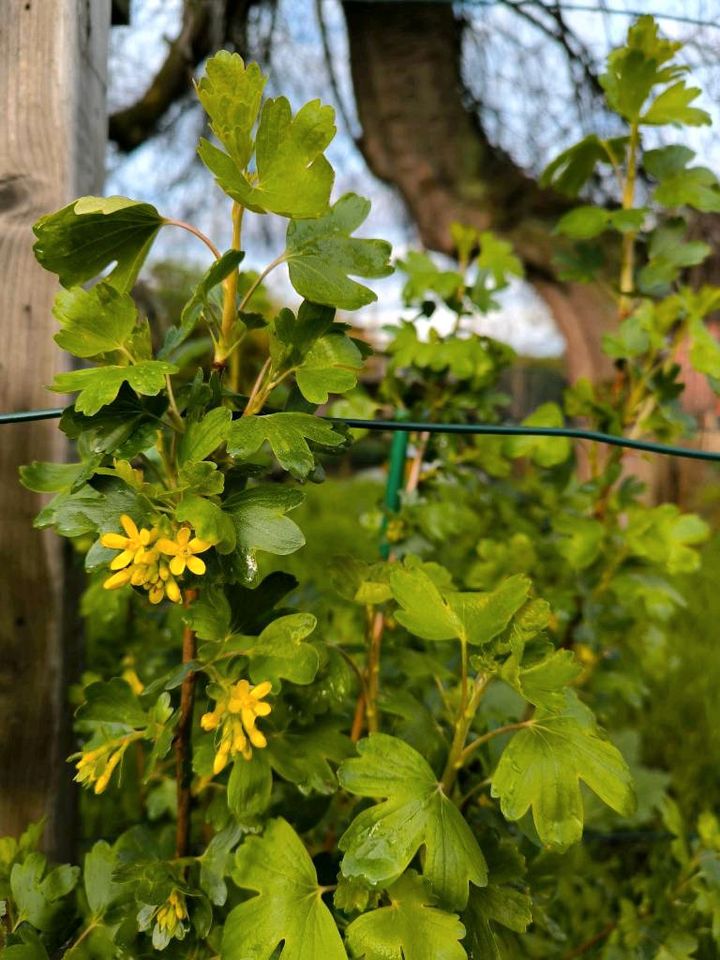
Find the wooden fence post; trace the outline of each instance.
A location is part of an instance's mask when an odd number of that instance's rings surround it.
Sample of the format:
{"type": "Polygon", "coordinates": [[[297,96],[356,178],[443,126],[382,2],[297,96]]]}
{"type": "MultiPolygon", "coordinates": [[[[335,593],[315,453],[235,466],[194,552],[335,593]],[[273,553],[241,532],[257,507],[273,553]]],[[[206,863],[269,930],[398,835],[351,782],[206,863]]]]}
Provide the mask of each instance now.
{"type": "MultiPolygon", "coordinates": [[[[57,325],[50,312],[57,282],[37,265],[32,254],[32,223],[42,214],[65,204],[79,194],[99,192],[103,180],[106,137],[105,83],[111,0],[0,0],[0,315],[0,410],[9,411],[60,404],[45,388],[64,361],[52,338],[57,325]]],[[[30,821],[47,815],[46,847],[53,856],[68,856],[72,842],[72,770],[65,760],[70,743],[66,684],[75,667],[67,604],[62,542],[55,536],[33,530],[32,518],[41,505],[40,498],[18,487],[17,467],[32,460],[63,459],[65,448],[55,422],[0,426],[0,834],[18,834],[30,821]]]]}

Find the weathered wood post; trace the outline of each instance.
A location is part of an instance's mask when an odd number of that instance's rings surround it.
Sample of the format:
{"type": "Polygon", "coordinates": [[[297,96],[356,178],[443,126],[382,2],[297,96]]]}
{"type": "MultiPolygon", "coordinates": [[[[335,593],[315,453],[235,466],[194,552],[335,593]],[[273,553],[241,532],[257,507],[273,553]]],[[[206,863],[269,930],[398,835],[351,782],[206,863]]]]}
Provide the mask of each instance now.
{"type": "MultiPolygon", "coordinates": [[[[58,405],[45,389],[63,360],[51,337],[56,326],[50,312],[57,282],[34,261],[32,224],[40,215],[67,203],[78,194],[99,192],[103,179],[106,136],[105,84],[111,0],[0,0],[0,411],[58,405]]],[[[57,856],[67,855],[71,841],[71,768],[64,762],[70,745],[66,682],[74,670],[69,652],[62,545],[58,538],[32,529],[32,519],[40,505],[40,498],[18,487],[17,466],[31,461],[63,458],[64,446],[55,422],[0,426],[0,835],[18,833],[32,820],[47,815],[46,847],[57,856]]]]}

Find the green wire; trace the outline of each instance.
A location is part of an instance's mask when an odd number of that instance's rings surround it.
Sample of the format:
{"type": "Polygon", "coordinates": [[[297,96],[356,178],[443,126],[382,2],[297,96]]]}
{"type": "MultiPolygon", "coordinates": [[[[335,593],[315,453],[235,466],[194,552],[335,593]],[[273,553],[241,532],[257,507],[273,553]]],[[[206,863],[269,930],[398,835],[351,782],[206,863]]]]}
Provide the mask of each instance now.
{"type": "Polygon", "coordinates": [[[63,412],[63,408],[57,408],[53,409],[36,410],[7,413],[0,414],[0,424],[11,423],[16,423],[36,421],[56,418],[60,417],[63,412]]]}
{"type": "Polygon", "coordinates": [[[706,451],[628,438],[580,428],[560,428],[536,426],[440,423],[382,420],[371,421],[347,418],[325,418],[330,421],[356,428],[396,431],[479,435],[561,437],[572,439],[582,439],[605,444],[659,454],[720,463],[720,452],[706,451]]]}
{"type": "MultiPolygon", "coordinates": [[[[408,433],[417,432],[475,435],[561,437],[571,439],[579,439],[646,452],[711,462],[720,462],[720,452],[699,450],[678,446],[628,438],[580,428],[477,424],[433,423],[391,420],[370,420],[350,418],[325,418],[328,422],[341,424],[351,428],[408,433]]],[[[0,424],[28,422],[57,418],[64,412],[61,408],[5,413],[0,413],[0,424]]]]}

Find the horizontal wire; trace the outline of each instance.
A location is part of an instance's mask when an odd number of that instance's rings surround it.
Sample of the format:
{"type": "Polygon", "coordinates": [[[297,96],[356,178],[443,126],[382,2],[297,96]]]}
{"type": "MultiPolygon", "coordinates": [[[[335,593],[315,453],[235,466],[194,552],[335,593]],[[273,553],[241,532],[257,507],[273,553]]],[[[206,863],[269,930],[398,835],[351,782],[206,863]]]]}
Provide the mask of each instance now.
{"type": "Polygon", "coordinates": [[[652,453],[716,462],[720,462],[720,452],[706,451],[628,438],[580,428],[560,428],[533,426],[473,424],[446,424],[383,420],[365,420],[345,418],[324,418],[332,422],[342,423],[349,427],[381,430],[480,435],[556,437],[585,440],[652,453]]]}
{"type": "MultiPolygon", "coordinates": [[[[325,417],[324,420],[351,428],[393,432],[398,431],[470,435],[554,437],[588,441],[662,455],[712,462],[720,462],[720,452],[708,451],[629,438],[581,428],[513,425],[440,423],[431,423],[419,421],[376,420],[325,417]]],[[[20,423],[59,418],[63,412],[62,408],[0,413],[0,424],[20,423]]]]}
{"type": "Polygon", "coordinates": [[[17,423],[37,421],[59,418],[63,412],[63,408],[51,408],[26,411],[0,413],[0,424],[17,423]]]}

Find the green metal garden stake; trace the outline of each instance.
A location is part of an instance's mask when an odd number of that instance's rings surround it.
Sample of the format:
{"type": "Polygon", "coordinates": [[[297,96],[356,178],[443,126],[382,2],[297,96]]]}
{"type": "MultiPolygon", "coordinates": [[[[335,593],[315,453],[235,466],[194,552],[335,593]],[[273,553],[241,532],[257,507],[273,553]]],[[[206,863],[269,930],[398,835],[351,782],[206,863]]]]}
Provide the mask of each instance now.
{"type": "Polygon", "coordinates": [[[387,510],[382,523],[380,552],[383,559],[387,560],[390,552],[390,545],[386,537],[386,533],[388,521],[388,512],[396,513],[400,505],[400,492],[403,484],[405,463],[406,463],[409,434],[403,430],[393,433],[390,452],[388,475],[385,493],[385,506],[387,510]]]}

